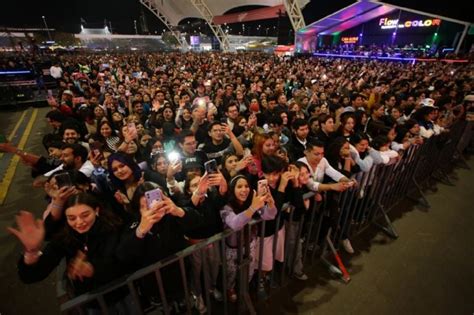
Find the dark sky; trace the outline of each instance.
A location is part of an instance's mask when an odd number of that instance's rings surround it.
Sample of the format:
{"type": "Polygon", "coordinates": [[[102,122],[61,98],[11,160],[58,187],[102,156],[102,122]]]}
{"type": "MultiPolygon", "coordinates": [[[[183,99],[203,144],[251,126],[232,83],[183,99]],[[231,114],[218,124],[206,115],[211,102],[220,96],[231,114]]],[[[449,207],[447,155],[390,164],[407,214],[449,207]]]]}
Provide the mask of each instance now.
{"type": "MultiPolygon", "coordinates": [[[[4,0],[0,14],[0,26],[35,27],[43,26],[42,14],[46,17],[48,26],[64,31],[77,33],[80,29],[80,17],[84,18],[88,23],[88,27],[103,27],[105,19],[111,21],[114,33],[134,33],[133,20],[138,19],[142,8],[138,0],[71,0],[67,1],[51,0],[42,1],[34,0],[4,0]]],[[[473,6],[471,0],[430,1],[422,0],[386,0],[389,2],[412,7],[420,10],[424,10],[469,21],[473,19],[473,6]]],[[[304,10],[305,19],[308,24],[353,2],[349,0],[312,0],[304,10]]],[[[144,8],[149,28],[152,33],[163,28],[162,23],[144,8]]]]}

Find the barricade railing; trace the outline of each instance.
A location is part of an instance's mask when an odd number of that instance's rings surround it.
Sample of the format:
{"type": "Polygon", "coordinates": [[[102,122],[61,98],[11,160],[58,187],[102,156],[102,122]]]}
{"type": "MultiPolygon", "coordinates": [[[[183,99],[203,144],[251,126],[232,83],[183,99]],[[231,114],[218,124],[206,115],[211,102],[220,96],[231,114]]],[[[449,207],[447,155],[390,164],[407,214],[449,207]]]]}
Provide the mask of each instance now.
{"type": "MultiPolygon", "coordinates": [[[[322,194],[322,202],[316,202],[316,192],[309,192],[302,197],[310,202],[310,207],[297,221],[294,217],[294,207],[288,204],[283,207],[275,219],[277,228],[273,236],[272,251],[274,253],[271,271],[264,274],[262,268],[264,251],[265,221],[253,220],[240,231],[225,231],[179,252],[100,289],[74,298],[61,305],[61,311],[67,313],[75,309],[81,314],[86,308],[92,308],[105,314],[109,314],[113,306],[106,296],[112,292],[122,289],[134,314],[144,314],[149,311],[144,305],[148,297],[142,292],[143,280],[151,281],[150,276],[156,285],[159,303],[154,304],[163,314],[171,314],[172,304],[167,295],[168,286],[163,283],[162,271],[173,263],[178,265],[180,281],[183,289],[181,303],[182,311],[191,315],[195,298],[190,287],[190,275],[187,266],[190,255],[199,251],[204,255],[210,246],[218,246],[221,264],[219,289],[224,293],[221,304],[212,300],[210,295],[211,285],[207,276],[202,277],[204,284],[203,297],[209,314],[256,313],[255,304],[269,296],[273,290],[286,285],[293,274],[296,263],[313,264],[320,261],[326,265],[331,273],[341,277],[345,282],[349,281],[350,277],[336,251],[342,239],[355,237],[373,224],[392,238],[399,237],[388,215],[406,197],[412,197],[423,206],[429,206],[424,193],[424,185],[432,179],[445,180],[454,160],[462,160],[461,152],[469,141],[472,127],[471,123],[458,123],[448,132],[425,140],[423,144],[410,147],[397,162],[389,165],[375,165],[368,172],[355,174],[354,178],[358,184],[342,193],[327,192],[322,194]],[[229,288],[228,278],[230,262],[232,270],[236,270],[235,287],[238,293],[238,303],[230,303],[226,293],[229,288]],[[275,255],[279,240],[279,227],[282,220],[286,221],[281,225],[285,232],[283,262],[277,262],[275,255]],[[237,238],[237,248],[231,248],[225,241],[237,238]],[[229,250],[236,250],[236,259],[227,260],[229,250]],[[249,270],[257,259],[257,271],[249,270]],[[264,283],[263,287],[258,285],[264,283]]],[[[203,259],[203,275],[209,274],[209,267],[207,260],[203,259]]]]}

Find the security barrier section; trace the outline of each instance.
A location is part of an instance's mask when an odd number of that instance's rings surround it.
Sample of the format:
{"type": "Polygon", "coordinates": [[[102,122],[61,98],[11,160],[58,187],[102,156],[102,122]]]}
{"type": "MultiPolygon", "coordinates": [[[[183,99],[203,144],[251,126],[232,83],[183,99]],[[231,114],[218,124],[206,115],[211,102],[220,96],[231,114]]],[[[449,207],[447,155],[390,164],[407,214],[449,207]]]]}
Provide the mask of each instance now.
{"type": "MultiPolygon", "coordinates": [[[[189,261],[192,255],[200,255],[202,263],[202,280],[204,287],[202,299],[208,314],[256,313],[255,305],[298,276],[295,271],[303,262],[309,269],[311,264],[323,262],[331,273],[346,282],[350,281],[350,276],[338,254],[338,245],[343,239],[355,237],[371,225],[377,226],[390,237],[397,238],[398,234],[391,222],[388,213],[406,198],[416,200],[419,206],[430,207],[423,191],[434,179],[451,185],[448,175],[456,163],[467,168],[461,153],[469,144],[473,123],[459,122],[448,132],[426,139],[422,145],[411,146],[396,163],[389,165],[375,165],[368,172],[355,174],[357,185],[342,193],[325,193],[321,202],[316,202],[314,192],[305,194],[304,199],[309,200],[311,205],[304,215],[296,221],[292,205],[286,204],[276,219],[278,228],[282,219],[286,221],[283,227],[275,233],[271,243],[264,237],[265,221],[252,221],[239,231],[225,231],[119,280],[95,292],[91,292],[71,299],[60,306],[63,313],[94,313],[110,314],[118,311],[133,314],[160,313],[193,313],[198,297],[194,296],[190,284],[193,277],[189,261]],[[273,260],[271,270],[263,270],[265,246],[271,246],[273,260]],[[214,289],[209,276],[213,268],[219,271],[218,281],[214,289]],[[213,251],[218,253],[220,264],[212,265],[207,258],[213,251]],[[213,293],[216,289],[223,292],[220,302],[213,293]],[[279,262],[279,252],[283,249],[284,260],[279,262]]],[[[65,292],[59,289],[63,302],[65,292]]]]}

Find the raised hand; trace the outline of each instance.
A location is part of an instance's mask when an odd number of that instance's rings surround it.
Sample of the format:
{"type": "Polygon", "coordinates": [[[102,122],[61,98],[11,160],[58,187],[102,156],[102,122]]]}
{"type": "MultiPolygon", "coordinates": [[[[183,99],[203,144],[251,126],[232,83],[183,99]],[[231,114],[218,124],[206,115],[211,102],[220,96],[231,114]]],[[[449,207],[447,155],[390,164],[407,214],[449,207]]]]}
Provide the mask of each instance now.
{"type": "Polygon", "coordinates": [[[206,172],[201,178],[198,185],[197,192],[200,195],[204,195],[207,191],[210,185],[209,176],[206,172]]]}
{"type": "Polygon", "coordinates": [[[160,208],[162,207],[166,214],[169,214],[173,216],[182,217],[186,214],[185,213],[183,209],[177,206],[176,205],[171,199],[165,196],[163,196],[163,201],[162,201],[158,203],[160,208]]]}
{"type": "Polygon", "coordinates": [[[159,222],[166,214],[166,210],[162,207],[159,206],[159,202],[153,201],[150,208],[148,208],[145,198],[140,199],[140,206],[141,220],[139,225],[137,228],[141,234],[145,234],[149,232],[155,223],[159,222]]]}
{"type": "Polygon", "coordinates": [[[68,277],[72,280],[78,280],[83,281],[84,278],[88,278],[92,277],[94,273],[94,269],[91,263],[87,261],[87,257],[84,252],[78,251],[74,259],[68,264],[67,273],[68,277]]]}
{"type": "Polygon", "coordinates": [[[54,203],[58,205],[64,205],[64,204],[69,197],[78,193],[78,191],[75,186],[66,186],[57,190],[55,194],[51,196],[54,203]]]}
{"type": "Polygon", "coordinates": [[[96,154],[93,149],[91,151],[89,155],[89,160],[93,165],[96,168],[100,167],[102,165],[101,163],[104,158],[103,154],[99,152],[99,153],[96,154]]]}
{"type": "Polygon", "coordinates": [[[116,191],[114,195],[114,197],[118,203],[120,203],[122,205],[129,204],[130,202],[127,196],[121,192],[120,191],[116,191]]]}
{"type": "Polygon", "coordinates": [[[240,160],[237,164],[236,169],[237,172],[246,168],[251,165],[253,161],[253,157],[250,155],[248,155],[240,160]]]}
{"type": "Polygon", "coordinates": [[[19,228],[17,229],[8,226],[7,230],[18,238],[25,248],[25,252],[33,252],[41,250],[45,235],[45,231],[43,221],[40,219],[35,219],[32,213],[25,211],[21,211],[16,217],[16,222],[19,228]]]}
{"type": "Polygon", "coordinates": [[[255,210],[257,210],[263,207],[268,198],[268,193],[264,195],[258,195],[254,189],[253,199],[252,197],[251,209],[252,208],[255,210]]]}
{"type": "Polygon", "coordinates": [[[337,182],[339,183],[335,183],[331,184],[331,190],[333,190],[339,192],[345,191],[348,187],[346,182],[337,182]]]}

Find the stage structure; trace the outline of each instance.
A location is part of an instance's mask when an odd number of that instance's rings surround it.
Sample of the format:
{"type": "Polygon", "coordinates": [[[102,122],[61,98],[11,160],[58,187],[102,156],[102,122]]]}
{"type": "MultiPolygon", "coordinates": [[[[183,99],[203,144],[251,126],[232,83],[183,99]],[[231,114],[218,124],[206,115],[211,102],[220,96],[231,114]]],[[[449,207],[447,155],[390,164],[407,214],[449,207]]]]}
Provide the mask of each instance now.
{"type": "MultiPolygon", "coordinates": [[[[204,19],[209,26],[220,45],[221,50],[227,51],[230,48],[228,36],[222,29],[221,24],[226,23],[225,13],[233,8],[237,8],[242,6],[257,5],[269,7],[278,7],[284,9],[279,11],[286,11],[289,17],[295,32],[299,29],[305,26],[303,16],[301,11],[310,0],[217,0],[140,0],[140,3],[153,13],[156,17],[160,19],[176,38],[183,50],[189,49],[189,45],[184,38],[177,30],[178,23],[184,19],[189,18],[197,18],[204,19]]],[[[275,10],[269,10],[264,13],[260,11],[259,15],[261,19],[276,18],[275,10]]],[[[252,15],[250,10],[247,14],[247,12],[239,13],[238,22],[245,22],[247,15],[252,15]]],[[[255,20],[256,14],[253,20],[255,20]]]]}
{"type": "Polygon", "coordinates": [[[334,47],[342,44],[358,46],[374,44],[378,46],[405,46],[422,47],[428,49],[435,50],[439,47],[450,47],[454,52],[458,53],[472,23],[468,22],[382,2],[374,0],[360,0],[303,28],[298,29],[295,38],[296,53],[312,53],[324,47],[334,47]]]}

